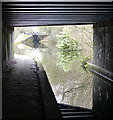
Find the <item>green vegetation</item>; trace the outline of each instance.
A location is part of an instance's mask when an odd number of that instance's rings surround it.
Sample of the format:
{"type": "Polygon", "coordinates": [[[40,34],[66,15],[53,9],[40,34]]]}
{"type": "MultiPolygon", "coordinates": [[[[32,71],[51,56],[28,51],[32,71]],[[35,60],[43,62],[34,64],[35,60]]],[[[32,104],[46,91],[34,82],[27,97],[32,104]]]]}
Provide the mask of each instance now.
{"type": "Polygon", "coordinates": [[[63,31],[65,32],[61,32],[61,34],[57,36],[58,42],[56,46],[61,50],[58,52],[59,58],[58,64],[62,66],[64,71],[65,71],[69,72],[67,71],[71,70],[71,63],[76,60],[79,56],[80,55],[80,51],[82,50],[80,46],[78,46],[78,42],[74,39],[72,38],[68,32],[69,31],[63,31]]]}
{"type": "Polygon", "coordinates": [[[27,46],[24,45],[32,46],[33,43],[31,43],[32,41],[28,40],[27,43],[19,41],[18,44],[15,44],[15,48],[20,47],[20,49],[15,49],[15,53],[17,54],[21,54],[29,56],[31,56],[36,60],[41,62],[46,72],[52,87],[54,93],[58,102],[75,106],[79,106],[92,109],[92,74],[90,74],[87,70],[87,62],[92,62],[93,60],[93,32],[92,25],[73,25],[71,26],[43,26],[32,28],[15,28],[15,38],[23,32],[28,32],[32,33],[33,32],[37,32],[41,34],[46,34],[49,36],[39,42],[42,43],[46,46],[44,47],[40,47],[40,45],[38,49],[30,49],[29,50],[27,46]],[[23,46],[26,49],[22,49],[23,46]]]}
{"type": "Polygon", "coordinates": [[[66,32],[61,32],[61,35],[58,35],[57,40],[58,38],[58,42],[57,47],[64,51],[64,50],[67,51],[79,51],[79,49],[77,41],[71,37],[70,37],[69,33],[65,31],[66,32]]]}
{"type": "Polygon", "coordinates": [[[83,57],[84,58],[80,61],[81,63],[80,67],[81,66],[87,73],[88,71],[88,66],[87,62],[91,61],[93,58],[92,57],[94,56],[87,56],[83,57]]]}

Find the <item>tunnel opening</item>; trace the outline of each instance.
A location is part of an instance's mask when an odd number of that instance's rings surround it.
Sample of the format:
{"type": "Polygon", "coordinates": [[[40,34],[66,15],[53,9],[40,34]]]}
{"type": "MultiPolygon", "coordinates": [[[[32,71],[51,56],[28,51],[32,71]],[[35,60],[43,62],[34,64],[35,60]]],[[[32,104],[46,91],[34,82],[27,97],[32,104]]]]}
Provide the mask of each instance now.
{"type": "MultiPolygon", "coordinates": [[[[63,44],[68,43],[68,41],[64,42],[65,41],[64,36],[74,42],[73,35],[65,34],[68,33],[64,31],[57,36],[59,43],[56,47],[49,45],[45,42],[48,38],[46,33],[42,34],[46,36],[45,41],[35,42],[38,33],[32,33],[31,38],[33,42],[31,49],[29,46],[29,42],[23,41],[25,44],[16,42],[17,46],[13,48],[14,39],[13,38],[14,27],[31,26],[42,26],[46,25],[50,26],[67,25],[93,24],[93,48],[94,64],[89,63],[87,64],[88,60],[90,63],[91,58],[85,57],[81,62],[81,67],[83,67],[85,71],[84,72],[88,70],[93,73],[94,77],[93,82],[93,101],[93,106],[91,107],[93,114],[97,116],[101,119],[104,120],[108,119],[113,118],[112,112],[113,110],[113,95],[112,97],[113,89],[113,40],[112,42],[113,34],[113,8],[112,10],[113,4],[110,2],[94,2],[90,3],[86,2],[85,3],[71,2],[63,2],[59,3],[47,2],[48,3],[40,2],[3,2],[3,19],[2,17],[3,25],[2,27],[3,31],[2,40],[3,44],[2,49],[3,56],[2,54],[3,71],[7,68],[9,68],[11,63],[17,64],[13,59],[14,53],[14,49],[19,49],[18,52],[24,54],[21,50],[27,48],[27,51],[31,51],[28,48],[32,50],[32,54],[31,55],[37,63],[43,61],[43,65],[45,70],[49,69],[59,65],[59,69],[56,69],[58,75],[63,74],[63,77],[67,72],[71,73],[71,67],[74,67],[73,72],[75,69],[75,62],[72,56],[72,66],[70,65],[67,66],[63,63],[67,63],[64,58],[68,59],[75,53],[75,49],[71,54],[69,49],[64,51],[61,50],[70,47],[63,44]],[[47,48],[46,50],[38,51],[36,49],[40,42],[40,48],[47,48]],[[49,64],[53,67],[44,66],[44,62],[49,64]],[[46,56],[46,61],[43,60],[42,53],[46,56]],[[56,65],[53,59],[54,57],[58,61],[56,65]],[[56,54],[56,48],[60,49],[58,54],[56,54]],[[64,62],[59,62],[57,58],[57,56],[64,62]],[[55,50],[55,54],[51,52],[55,50]],[[50,50],[47,49],[52,47],[52,49],[50,50]],[[35,57],[36,53],[39,56],[35,57]],[[49,59],[52,61],[48,62],[49,59]],[[59,39],[62,41],[60,43],[59,39]],[[53,58],[51,60],[50,56],[53,58]],[[60,71],[63,70],[64,72],[60,71]]],[[[3,93],[5,93],[3,97],[3,109],[4,113],[3,114],[4,118],[12,118],[16,116],[18,118],[24,116],[24,118],[32,118],[34,115],[44,116],[39,113],[35,111],[31,113],[30,108],[36,110],[36,106],[31,106],[36,104],[36,101],[34,101],[34,104],[29,104],[31,99],[24,99],[27,103],[23,102],[23,94],[25,98],[26,95],[36,95],[28,89],[27,85],[31,86],[30,81],[35,78],[30,76],[28,77],[31,78],[29,83],[26,82],[26,86],[23,85],[23,87],[20,82],[11,82],[16,80],[9,74],[8,79],[6,74],[3,72],[3,93]],[[31,105],[28,110],[21,107],[27,108],[23,106],[16,107],[14,106],[19,104],[15,103],[15,99],[20,105],[25,104],[23,105],[27,106],[31,105]],[[19,89],[23,89],[25,87],[28,91],[25,91],[20,95],[19,89]],[[22,96],[18,100],[14,98],[18,96],[22,96]],[[20,86],[22,87],[14,87],[16,86],[20,86]],[[23,112],[20,111],[23,110],[23,112]]],[[[43,84],[42,86],[45,90],[42,92],[46,95],[43,96],[47,98],[48,103],[45,103],[45,110],[42,110],[42,113],[46,113],[46,117],[52,118],[50,117],[56,118],[61,115],[55,113],[60,113],[54,108],[60,108],[60,112],[63,118],[80,118],[86,119],[90,117],[91,119],[95,119],[95,116],[94,116],[85,110],[85,112],[77,111],[77,114],[74,108],[74,113],[66,110],[72,110],[73,106],[62,106],[64,102],[69,105],[73,104],[73,97],[72,102],[68,104],[68,99],[70,95],[77,94],[73,93],[79,86],[73,84],[72,88],[66,89],[60,89],[58,85],[56,88],[52,87],[53,91],[56,91],[53,89],[58,89],[58,93],[62,93],[63,95],[58,96],[54,93],[57,97],[55,98],[62,103],[52,106],[55,101],[51,103],[51,98],[54,98],[54,96],[46,93],[45,87],[50,86],[47,84],[43,84]]],[[[47,75],[50,80],[51,78],[50,76],[51,72],[46,73],[41,67],[39,69],[35,66],[33,60],[32,69],[36,68],[40,76],[37,76],[42,80],[47,80],[47,75]]],[[[75,42],[76,43],[75,47],[77,52],[75,58],[81,55],[82,44],[79,48],[79,43],[75,42]]],[[[25,68],[29,68],[31,64],[27,64],[26,59],[25,60],[25,67],[23,63],[22,70],[25,68]]],[[[27,39],[27,34],[25,31],[23,39],[27,39]]],[[[32,74],[33,76],[36,71],[34,70],[32,74]]],[[[10,73],[10,69],[5,72],[10,73]]],[[[24,77],[24,75],[20,74],[21,72],[17,73],[24,77]]],[[[70,87],[65,84],[65,88],[70,87]]],[[[54,73],[54,79],[57,77],[54,73]]],[[[67,74],[66,79],[70,80],[69,79],[67,74]]],[[[52,91],[47,92],[52,94],[52,91]]],[[[21,68],[16,66],[19,70],[21,68]]],[[[57,83],[53,82],[56,86],[57,83]]],[[[34,83],[34,89],[36,87],[34,83]]],[[[26,72],[30,74],[27,70],[26,72]]],[[[22,58],[22,55],[19,56],[22,58]]],[[[50,83],[52,86],[52,82],[50,83]]]]}
{"type": "Polygon", "coordinates": [[[51,26],[19,27],[15,27],[14,32],[14,56],[21,55],[29,56],[30,57],[34,59],[37,63],[40,62],[43,66],[43,67],[46,72],[57,101],[60,104],[64,104],[81,107],[89,109],[92,109],[92,102],[93,104],[92,94],[93,84],[92,86],[93,80],[93,76],[88,70],[87,66],[87,62],[93,62],[93,26],[94,25],[91,24],[87,25],[71,25],[55,26],[51,26]]]}

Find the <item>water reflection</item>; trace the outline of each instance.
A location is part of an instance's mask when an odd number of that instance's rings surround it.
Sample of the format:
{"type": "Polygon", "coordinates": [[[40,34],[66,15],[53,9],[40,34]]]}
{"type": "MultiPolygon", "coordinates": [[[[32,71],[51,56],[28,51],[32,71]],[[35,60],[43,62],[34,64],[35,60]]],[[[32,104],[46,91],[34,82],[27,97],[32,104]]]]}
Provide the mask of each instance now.
{"type": "Polygon", "coordinates": [[[65,103],[70,105],[79,106],[92,109],[92,76],[90,73],[86,73],[80,66],[80,59],[75,57],[74,58],[74,54],[76,56],[74,51],[59,51],[56,47],[52,48],[46,47],[45,48],[40,46],[38,49],[19,49],[21,50],[17,51],[17,54],[21,54],[29,56],[34,58],[38,63],[39,60],[42,64],[46,72],[48,77],[54,93],[58,103],[65,103]]]}
{"type": "Polygon", "coordinates": [[[63,70],[68,72],[69,71],[71,70],[71,64],[74,60],[75,62],[76,57],[77,59],[78,53],[75,51],[59,51],[58,53],[58,57],[59,59],[57,63],[59,64],[57,65],[60,65],[63,69],[63,70]]]}
{"type": "Polygon", "coordinates": [[[58,50],[56,47],[52,48],[47,47],[45,48],[40,46],[38,49],[23,49],[19,50],[19,54],[21,54],[29,56],[35,58],[35,59],[38,63],[39,60],[42,64],[46,72],[48,77],[54,93],[58,103],[64,103],[75,106],[79,106],[92,109],[92,76],[90,73],[86,73],[80,66],[80,62],[79,58],[74,58],[75,53],[73,52],[75,51],[68,51],[70,52],[63,51],[63,52],[58,50]]]}
{"type": "MultiPolygon", "coordinates": [[[[75,106],[78,106],[91,109],[92,107],[92,75],[88,72],[84,71],[80,65],[82,59],[82,63],[87,62],[86,60],[90,59],[89,56],[92,56],[92,32],[90,32],[91,28],[90,26],[85,28],[85,26],[79,27],[81,26],[73,26],[69,27],[59,27],[52,28],[48,27],[47,29],[45,28],[44,27],[45,31],[49,30],[50,34],[46,40],[41,42],[38,42],[38,47],[37,49],[33,48],[33,41],[31,36],[28,40],[20,41],[19,38],[16,44],[15,42],[15,54],[27,55],[33,58],[38,62],[39,61],[41,62],[47,74],[49,81],[51,85],[56,98],[58,103],[63,103],[75,106]],[[67,29],[71,29],[70,33],[71,33],[69,36],[69,32],[64,33],[66,32],[65,31],[61,34],[64,28],[67,29]],[[57,38],[56,36],[61,36],[57,38]],[[81,49],[82,47],[82,51],[80,51],[81,49]],[[58,45],[59,47],[56,46],[58,45]]],[[[19,37],[22,39],[20,35],[19,37]]]]}
{"type": "Polygon", "coordinates": [[[60,53],[62,52],[55,48],[54,49],[48,48],[44,49],[40,49],[40,50],[42,57],[42,61],[41,61],[45,70],[46,70],[47,74],[48,77],[57,100],[57,102],[61,103],[65,103],[70,105],[79,106],[91,109],[92,107],[92,76],[90,73],[86,73],[80,66],[80,60],[76,58],[73,57],[71,57],[75,55],[72,54],[75,54],[74,51],[70,51],[69,53],[60,53]],[[62,56],[58,55],[60,54],[64,54],[69,55],[67,54],[72,55],[69,57],[66,58],[66,55],[63,59],[65,59],[62,61],[62,56]],[[76,61],[73,60],[77,59],[76,60],[76,61]]]}

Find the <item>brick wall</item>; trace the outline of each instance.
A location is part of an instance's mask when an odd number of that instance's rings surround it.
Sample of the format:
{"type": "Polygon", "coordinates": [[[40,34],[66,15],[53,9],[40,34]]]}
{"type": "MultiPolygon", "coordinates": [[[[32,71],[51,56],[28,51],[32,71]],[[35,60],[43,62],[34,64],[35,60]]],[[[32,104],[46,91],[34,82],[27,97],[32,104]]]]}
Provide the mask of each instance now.
{"type": "MultiPolygon", "coordinates": [[[[93,38],[94,48],[94,63],[100,67],[101,67],[111,72],[113,72],[113,21],[109,21],[111,22],[103,22],[94,24],[93,29],[94,27],[94,34],[93,38]]],[[[95,113],[101,117],[101,118],[106,120],[107,119],[112,117],[113,120],[113,86],[111,85],[109,85],[100,78],[96,76],[94,76],[94,80],[93,95],[93,109],[95,113]]]]}
{"type": "Polygon", "coordinates": [[[3,23],[2,30],[2,63],[3,69],[13,57],[13,41],[14,43],[13,38],[13,31],[14,31],[13,27],[11,27],[3,23]]]}

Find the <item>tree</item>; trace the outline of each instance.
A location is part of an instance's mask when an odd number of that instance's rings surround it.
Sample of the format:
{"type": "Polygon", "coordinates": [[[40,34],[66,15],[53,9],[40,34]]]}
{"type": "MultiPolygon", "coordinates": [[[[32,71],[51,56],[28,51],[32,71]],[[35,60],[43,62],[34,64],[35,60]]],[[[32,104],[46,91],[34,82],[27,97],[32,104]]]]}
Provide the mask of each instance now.
{"type": "Polygon", "coordinates": [[[64,28],[64,31],[60,33],[61,34],[57,36],[58,42],[56,46],[58,46],[56,47],[60,49],[61,50],[57,53],[59,54],[59,59],[58,64],[62,66],[64,71],[69,71],[71,68],[71,63],[77,59],[77,56],[78,58],[82,49],[79,45],[78,47],[78,42],[74,39],[72,38],[68,32],[67,30],[66,32],[64,28]]]}

